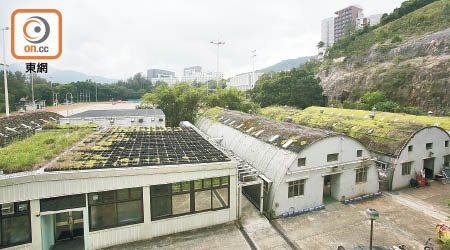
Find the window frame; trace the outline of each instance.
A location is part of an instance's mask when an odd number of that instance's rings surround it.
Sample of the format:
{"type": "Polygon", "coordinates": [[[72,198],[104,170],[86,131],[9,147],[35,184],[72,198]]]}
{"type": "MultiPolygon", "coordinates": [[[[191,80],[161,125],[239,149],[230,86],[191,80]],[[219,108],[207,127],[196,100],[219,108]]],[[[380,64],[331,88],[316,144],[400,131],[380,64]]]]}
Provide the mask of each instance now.
{"type": "Polygon", "coordinates": [[[404,176],[411,175],[412,165],[412,161],[408,162],[401,163],[402,167],[402,176],[404,176]],[[405,171],[405,166],[406,168],[408,171],[405,171]]]}
{"type": "Polygon", "coordinates": [[[359,184],[366,183],[368,179],[368,171],[369,167],[359,167],[355,169],[355,184],[359,184]]]}
{"type": "Polygon", "coordinates": [[[356,153],[357,158],[359,158],[363,157],[363,151],[364,150],[360,149],[358,150],[357,151],[357,155],[356,153]]]}
{"type": "Polygon", "coordinates": [[[433,148],[433,144],[431,141],[430,143],[426,143],[426,150],[431,150],[433,148]]]}
{"type": "Polygon", "coordinates": [[[413,152],[413,147],[414,149],[413,145],[408,145],[408,152],[413,152]]]}
{"type": "Polygon", "coordinates": [[[302,158],[298,158],[297,163],[297,167],[302,167],[306,166],[306,157],[300,157],[302,158]],[[302,165],[300,164],[302,161],[302,165]]]}
{"type": "Polygon", "coordinates": [[[0,204],[0,249],[2,249],[16,246],[21,245],[32,243],[32,233],[31,216],[31,212],[30,201],[22,201],[20,202],[12,202],[14,207],[14,213],[11,215],[3,215],[2,213],[2,209],[3,205],[7,204],[11,204],[9,203],[0,204]],[[29,223],[29,237],[26,241],[10,244],[4,245],[3,242],[3,229],[2,231],[3,225],[3,219],[13,218],[17,217],[21,217],[26,215],[29,223]],[[18,212],[18,205],[22,203],[26,203],[28,208],[26,212],[18,212]]]}
{"type": "Polygon", "coordinates": [[[114,228],[130,225],[143,223],[145,219],[143,201],[143,187],[134,187],[136,188],[131,188],[112,190],[108,190],[108,191],[88,193],[87,196],[88,201],[89,221],[89,232],[91,232],[114,228]],[[92,221],[93,223],[91,208],[96,206],[109,205],[114,203],[116,210],[115,208],[116,218],[116,224],[114,225],[92,228],[92,221]],[[131,202],[132,201],[140,201],[141,208],[142,214],[142,219],[138,221],[126,223],[119,223],[118,204],[123,203],[131,202]],[[96,202],[95,204],[91,204],[91,195],[105,193],[107,192],[114,192],[114,201],[100,202],[96,202]],[[128,190],[128,194],[129,198],[125,200],[118,200],[117,192],[122,190],[128,190]],[[140,199],[132,198],[131,195],[131,190],[137,188],[141,189],[141,195],[140,199]]]}
{"type": "Polygon", "coordinates": [[[330,153],[332,154],[327,154],[327,162],[335,162],[339,160],[339,153],[330,153]],[[333,159],[334,159],[334,157],[336,154],[336,160],[335,160],[330,159],[333,155],[333,159]]]}
{"type": "Polygon", "coordinates": [[[301,197],[304,196],[305,191],[305,187],[306,179],[298,179],[300,180],[289,181],[288,184],[288,199],[297,197],[301,197]],[[297,193],[296,195],[294,192],[296,184],[298,186],[297,193]],[[292,196],[290,190],[292,186],[292,196]]]}
{"type": "Polygon", "coordinates": [[[444,145],[446,148],[449,147],[449,140],[445,140],[444,145]]]}
{"type": "Polygon", "coordinates": [[[158,185],[154,185],[150,186],[150,209],[153,199],[161,197],[170,197],[170,215],[154,216],[151,211],[150,216],[151,221],[155,221],[160,220],[182,216],[193,214],[201,213],[211,211],[215,211],[230,208],[230,176],[219,176],[219,177],[206,178],[174,183],[162,184],[160,185],[169,185],[170,192],[166,194],[158,195],[152,195],[151,188],[158,185]],[[173,202],[172,195],[190,194],[190,207],[189,212],[177,214],[173,215],[173,202]],[[196,211],[195,206],[195,193],[203,191],[210,191],[211,195],[210,197],[211,199],[210,208],[198,211],[196,211]],[[228,190],[227,205],[223,207],[213,208],[214,190],[218,190],[223,188],[227,188],[228,190]],[[173,185],[182,185],[182,183],[190,183],[190,191],[172,191],[173,185]],[[195,188],[195,182],[200,180],[202,184],[200,188],[195,188]],[[214,179],[219,178],[219,184],[214,185],[214,179]],[[227,178],[226,182],[223,181],[227,178]]]}

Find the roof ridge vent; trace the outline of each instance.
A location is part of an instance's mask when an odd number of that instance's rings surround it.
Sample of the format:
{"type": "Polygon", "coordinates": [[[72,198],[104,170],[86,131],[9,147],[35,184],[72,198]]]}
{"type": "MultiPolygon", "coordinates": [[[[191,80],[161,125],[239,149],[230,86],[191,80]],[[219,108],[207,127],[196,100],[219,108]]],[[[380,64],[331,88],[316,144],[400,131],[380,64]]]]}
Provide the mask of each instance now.
{"type": "Polygon", "coordinates": [[[247,133],[249,133],[254,130],[255,127],[253,127],[249,128],[246,132],[247,133]]]}
{"type": "Polygon", "coordinates": [[[293,140],[291,139],[289,139],[282,147],[286,149],[287,148],[293,143],[293,140]]]}
{"type": "Polygon", "coordinates": [[[255,137],[257,137],[263,133],[264,131],[265,130],[262,130],[258,131],[255,135],[255,137]]]}
{"type": "Polygon", "coordinates": [[[239,129],[245,125],[242,123],[235,128],[239,129]]]}
{"type": "Polygon", "coordinates": [[[275,140],[279,138],[279,135],[276,135],[269,139],[269,143],[270,141],[271,143],[275,141],[275,140]]]}

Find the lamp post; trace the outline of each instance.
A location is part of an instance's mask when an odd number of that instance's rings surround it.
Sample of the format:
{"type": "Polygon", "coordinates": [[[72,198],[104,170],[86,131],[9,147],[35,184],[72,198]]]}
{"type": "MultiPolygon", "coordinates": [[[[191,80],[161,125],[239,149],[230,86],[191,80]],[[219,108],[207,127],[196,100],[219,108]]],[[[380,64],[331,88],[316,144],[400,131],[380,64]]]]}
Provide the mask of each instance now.
{"type": "Polygon", "coordinates": [[[67,95],[69,95],[70,93],[71,101],[72,103],[73,99],[72,93],[68,92],[67,94],[66,92],[66,101],[67,113],[67,117],[69,114],[69,105],[68,96],[67,95]]]}
{"type": "Polygon", "coordinates": [[[368,249],[372,250],[372,246],[373,230],[373,221],[377,219],[379,216],[379,214],[375,209],[369,208],[366,210],[366,214],[367,216],[371,221],[370,238],[370,248],[368,249]]]}
{"type": "Polygon", "coordinates": [[[9,101],[8,92],[7,77],[6,68],[7,64],[6,63],[5,40],[5,31],[9,30],[9,27],[4,27],[6,28],[1,28],[3,35],[3,64],[4,82],[5,100],[5,104],[6,116],[9,116],[9,101]]]}
{"type": "MultiPolygon", "coordinates": [[[[220,46],[225,44],[225,42],[224,41],[220,41],[219,36],[218,37],[217,41],[210,41],[211,44],[217,45],[217,63],[216,80],[216,87],[217,87],[219,80],[219,50],[220,46]]],[[[208,81],[207,84],[207,96],[209,91],[208,81]]]]}
{"type": "Polygon", "coordinates": [[[255,84],[255,64],[256,50],[252,50],[251,53],[252,53],[253,65],[252,77],[251,88],[253,88],[255,84]]]}

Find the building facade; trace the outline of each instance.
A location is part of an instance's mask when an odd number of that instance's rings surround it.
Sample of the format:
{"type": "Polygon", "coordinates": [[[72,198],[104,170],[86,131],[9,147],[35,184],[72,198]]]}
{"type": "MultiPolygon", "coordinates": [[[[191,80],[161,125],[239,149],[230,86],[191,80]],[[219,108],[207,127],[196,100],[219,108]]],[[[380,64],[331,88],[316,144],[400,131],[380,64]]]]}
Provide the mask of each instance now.
{"type": "Polygon", "coordinates": [[[69,125],[67,124],[75,125],[92,124],[96,124],[103,128],[107,127],[116,126],[127,126],[150,127],[165,127],[165,115],[162,110],[158,109],[124,109],[120,110],[92,110],[83,112],[59,119],[59,123],[62,125],[69,125]]]}
{"type": "Polygon", "coordinates": [[[220,72],[202,71],[202,70],[201,66],[192,66],[194,67],[189,67],[184,69],[184,74],[182,80],[182,81],[187,82],[194,82],[205,83],[212,80],[216,81],[218,79],[216,78],[223,79],[223,76],[224,77],[222,72],[220,72]]]}
{"type": "Polygon", "coordinates": [[[325,46],[328,47],[334,44],[334,17],[330,17],[323,20],[322,19],[321,26],[321,41],[324,42],[325,46]]]}
{"type": "MultiPolygon", "coordinates": [[[[115,138],[119,134],[129,134],[121,139],[129,138],[121,145],[127,148],[116,152],[121,153],[130,149],[126,144],[137,140],[145,130],[145,138],[151,138],[147,147],[156,146],[154,153],[158,152],[158,161],[152,161],[150,151],[141,148],[136,159],[142,161],[150,157],[150,163],[131,166],[126,164],[113,167],[53,169],[51,164],[48,168],[30,172],[0,175],[0,247],[7,249],[40,249],[47,250],[57,246],[61,249],[73,249],[74,246],[80,249],[96,249],[214,225],[235,221],[237,208],[237,170],[236,163],[231,161],[224,155],[191,129],[168,128],[164,130],[154,129],[137,130],[121,129],[111,130],[109,140],[115,138]],[[164,155],[165,144],[176,142],[186,156],[173,149],[170,156],[164,155]],[[165,143],[157,143],[162,136],[166,139],[165,143]],[[184,143],[190,143],[190,147],[183,147],[184,143]]],[[[101,153],[97,152],[93,159],[100,159],[101,153]]],[[[84,157],[91,157],[83,152],[84,157]]]]}
{"type": "Polygon", "coordinates": [[[352,29],[350,28],[353,24],[355,26],[354,29],[359,29],[361,26],[362,20],[364,16],[363,17],[363,12],[362,8],[354,6],[349,6],[334,13],[337,15],[334,19],[334,41],[336,41],[341,37],[345,35],[347,31],[347,29],[352,29]]]}
{"type": "Polygon", "coordinates": [[[248,72],[250,73],[245,73],[237,75],[231,78],[230,79],[227,83],[227,87],[234,87],[240,90],[246,90],[253,89],[254,85],[259,78],[259,77],[263,75],[263,73],[254,72],[256,73],[248,72]],[[253,75],[254,77],[256,79],[253,79],[253,75]]]}
{"type": "Polygon", "coordinates": [[[215,138],[221,138],[221,145],[230,150],[253,166],[268,179],[265,184],[264,197],[264,211],[272,211],[278,216],[290,211],[296,211],[322,205],[327,198],[340,201],[358,196],[377,192],[379,188],[378,183],[377,169],[368,149],[358,141],[348,136],[289,123],[280,122],[232,111],[222,111],[219,116],[211,117],[206,112],[197,122],[197,126],[208,135],[215,138]]]}
{"type": "Polygon", "coordinates": [[[168,84],[168,85],[172,85],[179,81],[178,80],[175,76],[175,73],[171,71],[158,69],[148,69],[147,72],[147,79],[151,81],[154,85],[158,82],[164,82],[168,84]]]}

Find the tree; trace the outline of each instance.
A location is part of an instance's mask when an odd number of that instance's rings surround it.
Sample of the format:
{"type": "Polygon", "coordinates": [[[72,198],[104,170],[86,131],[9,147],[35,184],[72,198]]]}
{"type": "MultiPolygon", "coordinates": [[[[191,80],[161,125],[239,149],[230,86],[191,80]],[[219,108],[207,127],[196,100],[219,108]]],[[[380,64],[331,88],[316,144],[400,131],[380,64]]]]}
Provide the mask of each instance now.
{"type": "Polygon", "coordinates": [[[145,102],[156,104],[165,114],[168,127],[169,126],[178,126],[181,121],[189,121],[193,123],[197,113],[202,94],[202,90],[196,88],[186,83],[178,83],[168,87],[164,85],[161,85],[155,88],[152,93],[148,93],[143,96],[144,103],[145,102]]]}
{"type": "Polygon", "coordinates": [[[317,48],[319,49],[325,46],[325,43],[322,41],[321,41],[317,44],[317,48]]]}
{"type": "Polygon", "coordinates": [[[316,62],[309,62],[297,68],[292,69],[289,71],[284,71],[277,73],[267,73],[261,76],[256,83],[254,88],[250,92],[251,99],[263,107],[271,105],[283,105],[294,106],[300,108],[305,108],[314,105],[323,105],[323,99],[322,94],[323,88],[319,85],[320,79],[315,77],[313,69],[316,67],[312,64],[316,62]]]}
{"type": "Polygon", "coordinates": [[[387,101],[387,98],[384,92],[377,90],[379,91],[371,92],[366,92],[362,98],[361,96],[361,102],[368,105],[371,109],[372,106],[373,108],[375,104],[387,101]]]}

